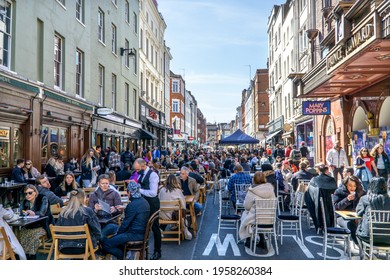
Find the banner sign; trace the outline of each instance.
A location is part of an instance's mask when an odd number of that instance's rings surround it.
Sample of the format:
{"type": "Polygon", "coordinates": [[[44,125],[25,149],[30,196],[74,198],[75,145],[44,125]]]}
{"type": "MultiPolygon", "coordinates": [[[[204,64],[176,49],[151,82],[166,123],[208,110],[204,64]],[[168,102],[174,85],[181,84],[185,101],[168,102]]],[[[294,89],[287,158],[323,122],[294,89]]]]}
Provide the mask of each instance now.
{"type": "Polygon", "coordinates": [[[302,104],[302,114],[305,115],[330,115],[331,113],[331,108],[330,101],[303,101],[302,104]]]}

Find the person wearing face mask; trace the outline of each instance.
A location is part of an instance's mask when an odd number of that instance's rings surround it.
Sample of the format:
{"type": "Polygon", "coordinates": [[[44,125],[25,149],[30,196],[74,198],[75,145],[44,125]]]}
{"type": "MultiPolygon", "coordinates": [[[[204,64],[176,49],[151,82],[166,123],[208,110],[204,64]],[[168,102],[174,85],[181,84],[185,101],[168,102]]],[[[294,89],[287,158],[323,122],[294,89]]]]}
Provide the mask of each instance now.
{"type": "Polygon", "coordinates": [[[65,172],[69,171],[74,172],[75,170],[79,170],[79,165],[76,158],[75,157],[71,157],[73,158],[70,158],[68,162],[65,164],[64,169],[65,172]]]}

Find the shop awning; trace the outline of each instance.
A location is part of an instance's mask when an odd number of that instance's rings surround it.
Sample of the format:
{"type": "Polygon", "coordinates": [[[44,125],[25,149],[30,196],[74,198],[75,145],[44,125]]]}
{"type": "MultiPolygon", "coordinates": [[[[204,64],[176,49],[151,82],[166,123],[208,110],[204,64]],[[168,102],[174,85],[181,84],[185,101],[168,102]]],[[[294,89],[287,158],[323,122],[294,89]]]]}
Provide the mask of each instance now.
{"type": "Polygon", "coordinates": [[[161,129],[165,129],[164,130],[168,128],[163,125],[157,122],[150,119],[147,119],[148,123],[152,125],[153,126],[157,127],[161,129]]]}
{"type": "Polygon", "coordinates": [[[167,138],[167,142],[174,143],[175,143],[175,141],[172,137],[168,136],[167,138]]]}
{"type": "Polygon", "coordinates": [[[266,142],[268,142],[272,141],[272,140],[274,137],[282,132],[282,130],[278,130],[272,133],[266,137],[266,142]]]}
{"type": "Polygon", "coordinates": [[[140,139],[153,140],[157,140],[157,137],[148,131],[144,129],[140,128],[139,129],[135,131],[133,135],[134,135],[135,138],[140,139]]]}

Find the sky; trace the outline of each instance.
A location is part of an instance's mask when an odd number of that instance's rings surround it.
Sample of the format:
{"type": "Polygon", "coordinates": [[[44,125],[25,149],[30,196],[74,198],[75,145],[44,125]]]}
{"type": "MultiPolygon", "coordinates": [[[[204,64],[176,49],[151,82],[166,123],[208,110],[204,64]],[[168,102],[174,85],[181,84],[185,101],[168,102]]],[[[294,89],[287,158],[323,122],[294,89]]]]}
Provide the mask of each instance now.
{"type": "Polygon", "coordinates": [[[170,67],[172,72],[183,76],[186,82],[186,89],[191,91],[198,103],[198,107],[206,118],[207,122],[215,123],[229,122],[235,118],[237,108],[241,103],[241,94],[243,89],[247,89],[256,72],[256,69],[265,69],[267,65],[268,42],[267,29],[268,18],[274,5],[280,5],[286,1],[244,0],[158,0],[158,7],[167,25],[165,33],[165,41],[170,50],[173,57],[170,67]]]}

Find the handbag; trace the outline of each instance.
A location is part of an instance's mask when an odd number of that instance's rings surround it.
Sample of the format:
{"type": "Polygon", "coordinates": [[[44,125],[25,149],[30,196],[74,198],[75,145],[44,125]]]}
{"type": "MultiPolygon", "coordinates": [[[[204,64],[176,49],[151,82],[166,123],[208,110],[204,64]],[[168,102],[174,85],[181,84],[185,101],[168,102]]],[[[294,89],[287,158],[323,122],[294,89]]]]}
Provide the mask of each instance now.
{"type": "MultiPolygon", "coordinates": [[[[179,219],[179,212],[178,210],[174,210],[172,213],[171,219],[175,221],[178,221],[179,219]]],[[[185,218],[186,214],[186,210],[185,209],[181,209],[182,213],[181,217],[184,218],[185,218]]]]}

